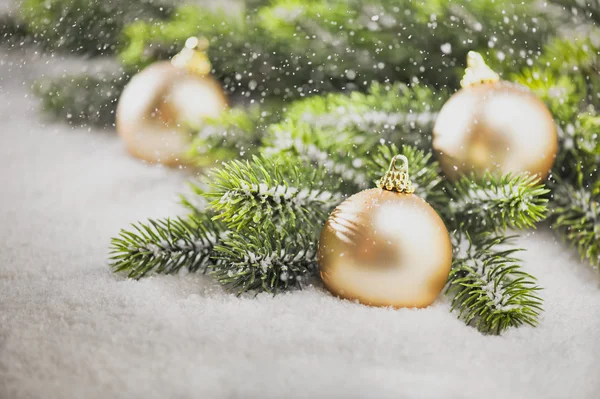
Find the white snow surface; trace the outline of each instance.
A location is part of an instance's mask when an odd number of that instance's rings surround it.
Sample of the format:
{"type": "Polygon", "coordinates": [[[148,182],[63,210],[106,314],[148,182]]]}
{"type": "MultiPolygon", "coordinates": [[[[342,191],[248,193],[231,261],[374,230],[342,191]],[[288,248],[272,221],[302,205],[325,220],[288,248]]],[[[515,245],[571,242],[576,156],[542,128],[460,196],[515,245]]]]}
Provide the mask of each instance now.
{"type": "Polygon", "coordinates": [[[331,297],[318,281],[306,289],[276,296],[265,295],[238,297],[223,291],[208,275],[156,276],[136,282],[111,273],[106,263],[110,237],[134,220],[178,214],[176,194],[185,189],[186,172],[147,165],[129,157],[113,131],[91,131],[49,121],[38,112],[38,104],[27,88],[37,76],[78,66],[70,60],[55,60],[3,49],[0,53],[0,174],[1,188],[0,225],[0,398],[349,398],[600,398],[600,277],[543,228],[529,233],[518,242],[529,250],[522,255],[526,270],[539,278],[545,310],[539,326],[511,329],[502,336],[485,336],[456,319],[444,297],[423,310],[372,308],[331,297]]]}

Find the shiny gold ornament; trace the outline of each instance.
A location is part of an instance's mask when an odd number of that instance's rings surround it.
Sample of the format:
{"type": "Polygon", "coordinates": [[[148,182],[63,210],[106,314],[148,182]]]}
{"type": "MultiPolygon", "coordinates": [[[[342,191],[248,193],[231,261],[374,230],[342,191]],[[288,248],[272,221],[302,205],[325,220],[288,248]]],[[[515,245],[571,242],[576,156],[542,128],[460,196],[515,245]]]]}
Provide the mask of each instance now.
{"type": "Polygon", "coordinates": [[[395,156],[388,171],[378,183],[378,187],[360,192],[347,199],[334,210],[325,224],[320,237],[318,256],[321,277],[327,289],[337,296],[374,306],[409,307],[425,307],[431,304],[443,289],[449,274],[452,258],[452,247],[447,229],[438,214],[420,197],[412,193],[412,185],[408,176],[407,159],[402,156],[395,156]],[[400,170],[395,167],[397,159],[404,159],[404,168],[400,170]]]}
{"type": "Polygon", "coordinates": [[[227,100],[221,87],[216,80],[209,75],[211,65],[205,53],[207,42],[193,37],[186,41],[186,47],[170,61],[157,62],[149,66],[132,78],[123,91],[117,108],[116,121],[117,131],[131,154],[148,162],[158,162],[173,166],[181,164],[181,156],[189,143],[192,133],[190,126],[200,126],[205,117],[217,117],[227,106],[227,100]]]}
{"type": "Polygon", "coordinates": [[[552,116],[546,106],[528,89],[509,82],[500,81],[498,75],[489,68],[478,53],[470,52],[467,60],[468,66],[461,84],[463,88],[453,95],[442,108],[437,118],[433,131],[433,146],[443,170],[449,178],[456,179],[459,175],[474,172],[477,176],[481,176],[487,171],[502,174],[528,172],[546,178],[552,166],[558,150],[558,140],[555,126],[552,116]]]}

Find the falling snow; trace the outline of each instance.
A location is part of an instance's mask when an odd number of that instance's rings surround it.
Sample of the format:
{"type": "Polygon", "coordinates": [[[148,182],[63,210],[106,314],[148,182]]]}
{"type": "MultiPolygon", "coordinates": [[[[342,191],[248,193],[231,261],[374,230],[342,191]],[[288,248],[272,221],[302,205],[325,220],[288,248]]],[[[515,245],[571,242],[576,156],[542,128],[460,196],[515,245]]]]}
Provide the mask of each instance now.
{"type": "MultiPolygon", "coordinates": [[[[174,197],[185,189],[190,172],[144,164],[129,157],[113,131],[114,107],[126,75],[114,56],[124,37],[112,26],[128,21],[158,20],[172,12],[172,1],[148,0],[141,11],[137,1],[73,2],[75,8],[57,7],[61,22],[31,39],[3,40],[0,49],[0,150],[3,204],[0,216],[0,398],[43,398],[234,397],[297,398],[316,397],[598,398],[600,294],[597,272],[590,270],[543,226],[518,239],[525,272],[537,276],[545,311],[538,327],[514,328],[501,337],[484,336],[455,317],[445,296],[425,310],[372,308],[331,297],[317,279],[306,281],[306,289],[275,296],[265,294],[236,296],[221,289],[209,275],[183,273],[132,281],[111,273],[106,264],[107,248],[116,231],[137,220],[181,214],[174,197]],[[97,77],[87,92],[77,92],[72,107],[55,112],[69,123],[53,122],[40,112],[40,104],[29,88],[40,79],[74,75],[97,77]],[[72,22],[69,15],[104,5],[106,15],[72,22]],[[88,106],[89,92],[99,102],[88,106]],[[103,121],[103,129],[91,126],[103,121]]],[[[435,2],[419,15],[413,2],[359,3],[360,11],[351,19],[342,5],[343,21],[323,18],[330,5],[311,14],[310,2],[279,2],[262,24],[276,32],[290,32],[291,54],[281,54],[249,37],[240,46],[228,32],[209,38],[219,44],[216,54],[225,55],[232,45],[241,50],[228,59],[239,66],[222,65],[223,83],[233,104],[269,105],[273,95],[294,99],[331,90],[363,90],[371,79],[418,84],[429,81],[437,88],[448,90],[465,53],[476,45],[488,51],[490,60],[505,66],[537,66],[545,25],[539,18],[513,14],[509,1],[491,25],[484,15],[456,2],[435,2]]],[[[418,132],[435,122],[436,110],[406,113],[388,109],[357,113],[343,107],[324,114],[304,114],[304,122],[340,131],[357,127],[381,132],[405,125],[418,132]]],[[[225,193],[219,200],[223,204],[247,198],[300,208],[319,202],[325,210],[340,202],[342,195],[328,191],[260,183],[246,184],[225,193]]],[[[320,147],[282,131],[270,150],[291,150],[361,188],[372,186],[362,157],[339,163],[320,147]]],[[[316,255],[314,248],[296,251],[250,252],[227,276],[280,269],[279,279],[284,283],[298,280],[291,263],[316,255]]],[[[470,189],[471,204],[451,202],[450,207],[478,206],[472,213],[488,212],[486,201],[504,199],[515,201],[524,212],[530,201],[509,185],[493,190],[470,189]]],[[[213,245],[229,234],[197,241],[165,240],[138,249],[158,257],[213,245]]],[[[251,151],[241,129],[205,127],[198,138],[230,140],[240,158],[251,151]]],[[[507,301],[504,285],[488,283],[475,300],[490,300],[499,314],[521,309],[507,301]]],[[[570,193],[579,211],[597,227],[600,223],[600,209],[588,190],[570,193]]],[[[598,135],[585,144],[576,142],[577,122],[558,125],[562,149],[594,148],[598,135]]],[[[571,92],[559,84],[548,91],[551,100],[565,103],[571,92]]],[[[168,54],[174,50],[154,41],[141,55],[168,54]]],[[[471,260],[466,264],[485,280],[490,266],[471,260]]],[[[17,14],[12,2],[0,0],[0,17],[17,14]]],[[[243,8],[241,2],[227,1],[228,13],[243,8]]],[[[69,96],[54,86],[57,103],[69,96]]],[[[582,12],[570,6],[569,18],[581,18],[582,12]]],[[[55,1],[37,2],[50,12],[55,1]]],[[[498,1],[481,4],[481,10],[493,9],[498,1]]],[[[70,85],[80,88],[87,85],[71,79],[70,85]]],[[[38,28],[52,19],[43,15],[38,28]]],[[[593,51],[583,45],[582,57],[593,51]]],[[[538,2],[544,10],[552,2],[538,2]]],[[[9,25],[0,18],[3,31],[9,25]]]]}

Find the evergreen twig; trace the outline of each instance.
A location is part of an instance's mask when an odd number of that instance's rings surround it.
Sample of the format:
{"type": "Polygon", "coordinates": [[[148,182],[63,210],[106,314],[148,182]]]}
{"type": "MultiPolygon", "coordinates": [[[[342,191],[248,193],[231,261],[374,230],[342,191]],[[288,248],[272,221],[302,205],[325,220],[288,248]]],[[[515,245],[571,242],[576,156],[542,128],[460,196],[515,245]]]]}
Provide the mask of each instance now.
{"type": "Polygon", "coordinates": [[[15,45],[19,42],[27,41],[27,31],[25,27],[22,22],[18,20],[15,16],[10,13],[0,15],[0,38],[2,38],[3,42],[8,44],[15,45]]]}
{"type": "MultiPolygon", "coordinates": [[[[169,58],[181,49],[188,36],[204,36],[212,42],[207,52],[213,65],[213,73],[230,93],[263,101],[267,96],[286,99],[333,91],[365,91],[373,82],[401,82],[412,85],[421,82],[439,87],[457,88],[459,82],[454,67],[463,64],[468,50],[491,52],[513,55],[511,61],[504,63],[505,70],[515,72],[536,54],[530,49],[540,47],[554,30],[548,14],[533,4],[503,0],[492,2],[473,2],[460,6],[450,3],[415,2],[410,0],[326,1],[275,0],[247,8],[245,17],[240,17],[220,11],[211,11],[188,5],[173,9],[145,0],[137,0],[130,5],[120,1],[86,7],[81,5],[84,0],[27,0],[30,10],[27,19],[36,36],[53,47],[88,53],[110,53],[115,51],[118,36],[125,38],[118,54],[126,70],[133,73],[157,60],[169,58]],[[142,15],[137,13],[147,8],[151,9],[142,15]],[[109,13],[109,18],[97,17],[109,13]],[[421,35],[422,30],[433,34],[421,35]],[[132,22],[123,28],[125,21],[132,22]],[[508,18],[511,14],[520,18],[508,18]]],[[[411,112],[402,107],[396,112],[393,108],[365,113],[359,121],[347,116],[344,123],[391,131],[390,141],[398,144],[415,144],[395,140],[394,132],[427,130],[434,116],[428,111],[418,111],[436,101],[426,101],[411,112]]],[[[82,88],[72,85],[69,89],[74,93],[64,96],[74,102],[82,88]]],[[[81,102],[77,107],[89,107],[81,102]]],[[[427,135],[421,144],[425,148],[427,135]]]]}
{"type": "MultiPolygon", "coordinates": [[[[534,326],[538,324],[538,317],[542,309],[542,299],[536,294],[540,290],[532,276],[522,271],[518,260],[512,256],[520,250],[508,247],[511,237],[484,233],[474,236],[464,235],[468,243],[465,253],[455,255],[447,286],[447,293],[452,297],[452,310],[457,310],[459,318],[474,326],[484,333],[499,334],[508,328],[526,324],[534,326]]],[[[461,243],[462,233],[458,232],[454,234],[455,252],[461,243]]]]}
{"type": "Polygon", "coordinates": [[[221,242],[226,235],[226,231],[220,223],[212,221],[209,215],[191,215],[187,221],[181,218],[156,220],[150,220],[146,223],[139,223],[133,224],[130,230],[121,230],[120,235],[112,239],[111,246],[110,266],[114,272],[126,272],[128,277],[138,279],[152,273],[176,273],[183,268],[191,272],[205,271],[207,266],[215,264],[214,247],[221,242]]]}
{"type": "Polygon", "coordinates": [[[129,78],[123,71],[116,74],[107,74],[94,77],[87,75],[68,76],[56,79],[47,79],[37,83],[33,90],[41,97],[45,111],[52,114],[57,118],[65,120],[74,125],[92,125],[105,126],[114,125],[117,100],[129,78]]]}
{"type": "Polygon", "coordinates": [[[406,144],[423,148],[428,148],[430,144],[430,135],[437,112],[446,96],[444,92],[434,93],[428,87],[421,85],[414,85],[410,86],[398,83],[391,85],[374,82],[369,88],[368,94],[356,92],[350,94],[332,93],[321,96],[315,96],[295,102],[290,106],[285,117],[294,121],[313,125],[318,128],[339,131],[354,131],[358,135],[368,131],[370,136],[378,136],[387,143],[400,144],[406,144]]]}
{"type": "Polygon", "coordinates": [[[288,119],[282,122],[269,127],[265,140],[264,154],[271,157],[290,158],[298,159],[301,163],[325,169],[333,177],[339,179],[342,184],[342,190],[346,193],[351,193],[369,187],[371,182],[364,167],[367,161],[364,156],[369,150],[377,145],[378,139],[375,135],[360,134],[359,132],[351,130],[338,130],[331,128],[322,128],[288,119]]]}
{"type": "Polygon", "coordinates": [[[265,225],[250,228],[242,232],[232,232],[216,249],[219,262],[211,266],[212,273],[220,283],[239,294],[251,290],[265,291],[275,294],[292,286],[301,287],[303,278],[312,275],[316,269],[316,257],[317,249],[314,234],[304,232],[303,229],[286,230],[267,221],[265,225]]]}
{"type": "Polygon", "coordinates": [[[452,199],[449,204],[449,209],[455,224],[455,228],[468,231],[503,231],[508,228],[521,229],[534,227],[536,223],[544,219],[546,215],[546,205],[548,201],[545,195],[549,192],[535,175],[522,174],[514,176],[510,174],[498,178],[489,173],[480,179],[473,176],[463,176],[447,190],[452,199]]]}
{"type": "Polygon", "coordinates": [[[554,187],[554,196],[552,204],[552,227],[560,233],[568,244],[577,249],[582,260],[589,262],[595,268],[600,267],[600,178],[594,194],[592,190],[574,186],[568,183],[560,183],[554,187]]]}
{"type": "Polygon", "coordinates": [[[160,20],[169,17],[174,11],[173,1],[137,0],[117,0],[92,2],[85,0],[25,0],[20,3],[19,10],[20,22],[35,42],[54,50],[62,50],[66,52],[96,55],[114,54],[117,50],[122,30],[127,24],[137,20],[160,20]]]}
{"type": "Polygon", "coordinates": [[[324,221],[331,209],[341,201],[341,195],[338,191],[338,184],[327,176],[327,171],[321,168],[312,168],[294,160],[278,159],[269,159],[254,157],[252,162],[233,161],[226,163],[220,168],[212,171],[207,179],[208,191],[199,190],[210,202],[211,209],[217,214],[214,218],[227,224],[230,228],[239,230],[250,225],[257,226],[270,222],[279,225],[285,224],[291,227],[306,228],[303,224],[319,225],[324,221]]]}
{"type": "Polygon", "coordinates": [[[186,154],[186,158],[190,163],[200,167],[210,166],[216,163],[230,160],[235,158],[240,159],[250,159],[252,155],[257,153],[268,122],[266,118],[270,116],[267,112],[254,108],[245,109],[233,108],[224,112],[217,118],[203,120],[201,127],[196,128],[196,132],[186,154]]]}
{"type": "Polygon", "coordinates": [[[594,24],[600,24],[600,1],[596,0],[550,0],[550,2],[562,7],[567,11],[576,19],[582,19],[587,22],[590,22],[594,24]]]}

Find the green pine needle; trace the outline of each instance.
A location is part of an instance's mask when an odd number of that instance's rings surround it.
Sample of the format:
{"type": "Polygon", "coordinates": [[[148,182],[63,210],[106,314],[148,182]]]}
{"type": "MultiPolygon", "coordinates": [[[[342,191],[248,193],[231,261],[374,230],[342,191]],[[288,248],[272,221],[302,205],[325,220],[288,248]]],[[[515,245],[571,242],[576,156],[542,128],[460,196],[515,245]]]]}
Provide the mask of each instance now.
{"type": "Polygon", "coordinates": [[[588,190],[578,188],[566,183],[562,183],[555,188],[554,199],[552,203],[552,227],[561,234],[570,245],[578,250],[582,260],[590,263],[594,268],[600,268],[600,192],[595,195],[588,190]]]}
{"type": "Polygon", "coordinates": [[[212,166],[220,162],[236,159],[250,159],[258,150],[267,122],[265,118],[269,115],[255,107],[249,109],[233,108],[223,112],[218,118],[208,118],[202,121],[202,126],[194,128],[196,132],[185,156],[186,160],[191,164],[200,167],[212,166]]]}
{"type": "Polygon", "coordinates": [[[150,220],[146,223],[139,223],[133,224],[131,230],[121,230],[119,236],[112,239],[111,246],[110,266],[114,272],[125,272],[131,278],[138,279],[152,273],[172,274],[184,268],[191,272],[204,271],[207,266],[215,263],[214,254],[214,247],[225,237],[225,230],[219,223],[212,221],[208,215],[194,215],[187,220],[179,219],[150,220]]]}
{"type": "Polygon", "coordinates": [[[289,159],[273,159],[254,157],[252,161],[232,161],[211,172],[207,180],[208,189],[202,193],[210,202],[211,209],[216,215],[213,219],[221,221],[232,229],[239,230],[249,226],[257,226],[270,222],[280,225],[285,223],[291,226],[319,226],[325,219],[333,207],[343,199],[337,189],[338,184],[330,179],[324,169],[304,165],[299,160],[289,159]]]}
{"type": "Polygon", "coordinates": [[[58,119],[63,119],[72,125],[81,125],[114,126],[117,105],[117,101],[129,77],[124,71],[112,74],[104,74],[100,76],[85,75],[76,75],[44,80],[36,83],[34,90],[42,100],[44,109],[58,119]]]}
{"type": "Polygon", "coordinates": [[[211,274],[224,286],[239,294],[250,290],[270,292],[274,294],[292,287],[301,288],[303,279],[313,274],[316,269],[316,262],[317,246],[314,234],[306,234],[299,230],[286,230],[267,222],[264,226],[252,227],[244,231],[231,233],[216,249],[218,262],[211,266],[211,274]]]}
{"type": "Polygon", "coordinates": [[[535,224],[546,217],[548,199],[544,196],[549,192],[540,181],[538,177],[525,174],[513,176],[509,174],[499,178],[489,173],[480,179],[472,176],[463,176],[447,190],[452,198],[449,207],[454,226],[467,231],[503,231],[508,228],[521,229],[535,227],[535,224]]]}
{"type": "Polygon", "coordinates": [[[163,20],[173,15],[175,11],[173,2],[160,0],[116,0],[97,2],[91,2],[87,0],[23,0],[18,3],[20,22],[35,42],[55,51],[93,55],[101,55],[114,54],[121,46],[122,38],[122,30],[126,25],[135,21],[158,21],[163,20]]]}
{"type": "Polygon", "coordinates": [[[375,82],[370,86],[368,94],[354,92],[350,94],[332,93],[322,96],[314,96],[293,103],[286,114],[286,118],[297,123],[305,123],[321,129],[340,131],[349,131],[358,136],[366,134],[377,137],[385,142],[400,144],[401,143],[426,148],[430,145],[430,135],[436,116],[436,112],[442,105],[442,100],[446,98],[445,92],[439,92],[436,96],[430,88],[420,85],[409,86],[397,83],[392,85],[386,85],[375,82]]]}
{"type": "Polygon", "coordinates": [[[553,3],[557,6],[562,7],[569,12],[569,17],[572,18],[576,17],[578,23],[585,22],[591,23],[596,25],[600,24],[600,2],[597,0],[550,0],[550,3],[553,3]]]}
{"type": "Polygon", "coordinates": [[[377,147],[380,138],[376,132],[366,132],[349,129],[338,129],[331,127],[320,127],[289,119],[280,123],[270,126],[268,134],[265,139],[265,145],[264,154],[271,157],[296,158],[302,163],[327,170],[330,176],[340,181],[343,192],[347,194],[352,194],[358,191],[373,186],[365,166],[368,161],[368,155],[371,150],[377,147]]]}
{"type": "Polygon", "coordinates": [[[512,256],[519,249],[502,249],[497,247],[507,248],[511,237],[496,236],[485,234],[472,238],[466,235],[469,244],[465,255],[455,257],[447,286],[447,293],[452,297],[452,310],[457,310],[459,318],[483,332],[490,334],[500,334],[508,328],[527,324],[535,327],[538,322],[538,317],[542,309],[542,300],[536,293],[541,289],[536,285],[534,277],[522,271],[518,260],[512,256]]]}

